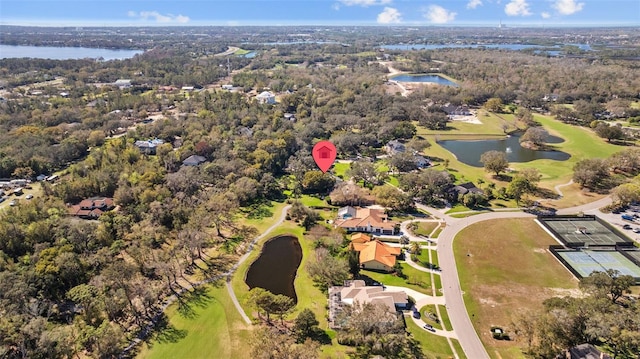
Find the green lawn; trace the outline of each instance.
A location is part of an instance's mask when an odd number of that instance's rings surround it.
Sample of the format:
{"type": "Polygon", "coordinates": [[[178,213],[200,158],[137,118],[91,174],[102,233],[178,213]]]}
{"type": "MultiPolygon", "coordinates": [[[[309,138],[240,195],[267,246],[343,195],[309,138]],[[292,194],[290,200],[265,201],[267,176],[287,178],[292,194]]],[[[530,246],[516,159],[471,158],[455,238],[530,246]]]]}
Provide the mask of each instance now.
{"type": "Polygon", "coordinates": [[[234,52],[234,55],[243,56],[253,51],[249,50],[239,48],[239,49],[234,52]]]}
{"type": "Polygon", "coordinates": [[[406,279],[401,278],[393,274],[384,273],[366,270],[361,270],[359,274],[365,275],[378,282],[386,285],[397,286],[402,286],[413,289],[428,295],[432,295],[431,286],[431,281],[429,273],[422,272],[414,268],[403,262],[400,262],[403,269],[403,273],[406,277],[406,279]]]}
{"type": "Polygon", "coordinates": [[[450,331],[452,330],[452,326],[445,306],[443,305],[438,305],[441,317],[443,324],[445,330],[450,331]]]}
{"type": "Polygon", "coordinates": [[[411,318],[406,318],[407,329],[415,339],[419,342],[421,347],[427,358],[450,358],[453,354],[446,338],[444,337],[433,334],[417,326],[411,318]]]}
{"type": "Polygon", "coordinates": [[[431,315],[430,317],[429,313],[430,313],[437,318],[437,314],[436,312],[435,305],[431,304],[432,305],[426,305],[419,309],[421,315],[421,319],[426,323],[432,325],[434,328],[442,330],[443,329],[442,324],[439,320],[437,321],[433,320],[431,315]]]}
{"type": "Polygon", "coordinates": [[[457,354],[458,354],[459,359],[465,359],[467,358],[458,340],[456,339],[451,339],[453,345],[457,354]]]}
{"type": "Polygon", "coordinates": [[[541,308],[543,300],[557,295],[564,296],[577,287],[577,281],[547,250],[549,245],[558,243],[531,219],[505,219],[486,221],[471,225],[463,230],[456,236],[453,245],[461,286],[465,293],[464,298],[467,310],[478,334],[490,353],[497,352],[503,359],[524,357],[518,348],[519,343],[511,341],[499,341],[492,339],[489,330],[492,325],[498,325],[509,331],[513,329],[511,324],[516,314],[525,310],[536,310],[541,308]]]}
{"type": "Polygon", "coordinates": [[[300,200],[302,204],[303,204],[308,207],[332,207],[324,200],[313,196],[307,195],[303,195],[297,200],[300,200]]]}
{"type": "Polygon", "coordinates": [[[346,175],[347,172],[350,168],[350,163],[340,163],[336,162],[335,164],[334,162],[333,168],[332,170],[335,175],[345,180],[347,180],[346,175]]]}
{"type": "Polygon", "coordinates": [[[417,229],[413,230],[413,232],[415,235],[428,237],[439,224],[439,222],[413,222],[417,224],[417,229]]]}
{"type": "Polygon", "coordinates": [[[151,341],[143,344],[137,357],[141,359],[172,358],[250,358],[247,348],[251,335],[251,328],[245,325],[232,303],[224,284],[220,282],[217,286],[211,285],[204,287],[204,295],[190,301],[191,311],[179,311],[176,304],[169,307],[166,312],[169,319],[169,324],[166,329],[156,333],[151,341]]]}

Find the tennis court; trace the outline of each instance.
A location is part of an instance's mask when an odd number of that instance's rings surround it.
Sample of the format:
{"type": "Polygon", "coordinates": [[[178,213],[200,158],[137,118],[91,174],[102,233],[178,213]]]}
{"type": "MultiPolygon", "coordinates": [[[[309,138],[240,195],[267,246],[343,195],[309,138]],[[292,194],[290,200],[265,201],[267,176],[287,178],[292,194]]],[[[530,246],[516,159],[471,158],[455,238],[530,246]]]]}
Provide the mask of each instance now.
{"type": "Polygon", "coordinates": [[[569,218],[558,218],[540,219],[540,222],[554,233],[558,239],[568,246],[574,247],[583,243],[587,246],[614,246],[617,244],[632,242],[630,240],[619,235],[614,232],[594,217],[571,217],[569,218]]]}
{"type": "Polygon", "coordinates": [[[602,272],[611,269],[617,270],[623,275],[630,275],[638,279],[640,278],[640,268],[619,252],[614,250],[601,251],[587,250],[564,250],[560,249],[554,251],[582,277],[588,276],[594,271],[598,271],[602,272]]]}

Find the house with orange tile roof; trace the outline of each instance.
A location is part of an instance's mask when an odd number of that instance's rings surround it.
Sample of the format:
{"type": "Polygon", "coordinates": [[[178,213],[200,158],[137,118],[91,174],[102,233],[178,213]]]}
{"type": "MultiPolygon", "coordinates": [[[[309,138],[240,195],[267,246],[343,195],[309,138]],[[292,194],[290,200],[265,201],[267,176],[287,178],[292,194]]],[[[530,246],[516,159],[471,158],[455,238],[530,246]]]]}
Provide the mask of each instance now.
{"type": "Polygon", "coordinates": [[[359,252],[359,261],[361,268],[365,269],[382,270],[380,271],[392,272],[396,263],[396,259],[401,253],[401,248],[389,246],[377,240],[362,243],[353,242],[349,245],[354,251],[359,252]]]}
{"type": "Polygon", "coordinates": [[[366,243],[371,241],[372,237],[366,234],[362,233],[358,232],[360,233],[356,233],[351,236],[351,243],[366,243]]]}
{"type": "Polygon", "coordinates": [[[381,209],[355,207],[347,206],[339,209],[338,213],[338,217],[334,223],[336,227],[342,228],[349,232],[361,232],[382,235],[395,235],[399,230],[399,226],[396,222],[389,220],[387,214],[381,209]]]}

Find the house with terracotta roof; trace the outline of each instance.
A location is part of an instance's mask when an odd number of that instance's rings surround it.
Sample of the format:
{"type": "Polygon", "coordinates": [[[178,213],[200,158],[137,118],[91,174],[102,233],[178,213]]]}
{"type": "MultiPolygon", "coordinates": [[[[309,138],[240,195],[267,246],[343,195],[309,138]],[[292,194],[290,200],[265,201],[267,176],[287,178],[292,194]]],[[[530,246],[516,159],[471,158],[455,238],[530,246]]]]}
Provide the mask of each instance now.
{"type": "Polygon", "coordinates": [[[372,237],[366,234],[362,233],[358,232],[360,233],[356,233],[351,236],[351,243],[366,243],[371,241],[372,237]]]}
{"type": "Polygon", "coordinates": [[[393,235],[397,234],[399,230],[399,226],[396,222],[389,220],[387,215],[382,209],[362,208],[347,206],[339,209],[338,213],[338,217],[334,223],[335,227],[343,228],[348,232],[361,232],[382,235],[393,235]]]}
{"type": "Polygon", "coordinates": [[[356,243],[352,242],[350,246],[354,251],[359,252],[359,261],[361,268],[366,269],[379,270],[388,272],[392,272],[396,263],[396,259],[401,253],[401,248],[388,246],[378,240],[375,240],[363,243],[356,243]]]}
{"type": "Polygon", "coordinates": [[[384,286],[367,286],[363,280],[354,280],[352,281],[346,281],[343,286],[335,286],[329,288],[329,323],[332,328],[339,328],[346,323],[341,323],[339,314],[342,312],[344,306],[362,305],[368,303],[382,305],[388,308],[389,312],[396,313],[399,311],[407,309],[409,303],[407,294],[403,291],[392,291],[386,290],[384,286]]]}
{"type": "Polygon", "coordinates": [[[92,197],[94,198],[85,199],[76,205],[72,205],[68,207],[69,214],[84,219],[97,219],[105,212],[113,209],[115,206],[114,202],[112,198],[102,197],[92,197]]]}

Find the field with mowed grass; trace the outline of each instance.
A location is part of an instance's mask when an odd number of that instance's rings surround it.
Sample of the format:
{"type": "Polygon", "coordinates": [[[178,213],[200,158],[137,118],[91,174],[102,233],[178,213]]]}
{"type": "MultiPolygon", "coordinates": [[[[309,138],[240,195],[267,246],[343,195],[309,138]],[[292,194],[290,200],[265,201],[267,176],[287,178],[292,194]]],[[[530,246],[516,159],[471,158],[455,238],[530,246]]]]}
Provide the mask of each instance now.
{"type": "Polygon", "coordinates": [[[141,359],[180,358],[240,358],[238,359],[249,358],[247,343],[251,343],[252,328],[244,323],[231,301],[223,282],[216,284],[205,286],[202,293],[188,302],[188,310],[180,309],[176,303],[170,306],[166,312],[169,321],[165,329],[156,332],[150,342],[143,344],[137,358],[141,359]]]}
{"type": "Polygon", "coordinates": [[[531,219],[499,219],[478,223],[467,227],[456,236],[453,246],[461,284],[467,309],[476,330],[490,355],[504,359],[515,358],[524,358],[518,346],[524,344],[513,341],[498,341],[493,339],[489,331],[492,325],[503,327],[508,333],[513,333],[512,322],[516,314],[523,311],[541,309],[543,300],[555,296],[564,296],[576,293],[578,282],[548,251],[548,246],[558,243],[531,219]]]}

